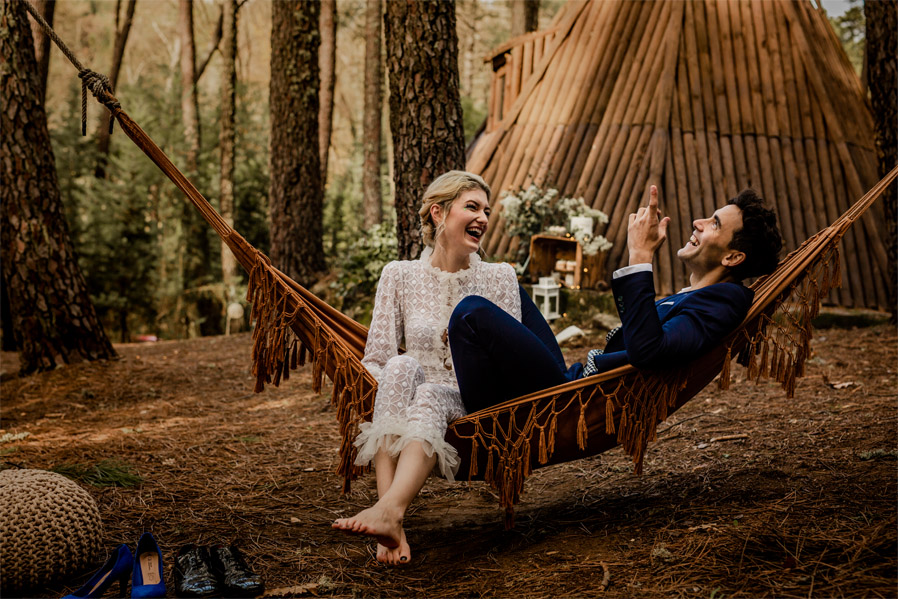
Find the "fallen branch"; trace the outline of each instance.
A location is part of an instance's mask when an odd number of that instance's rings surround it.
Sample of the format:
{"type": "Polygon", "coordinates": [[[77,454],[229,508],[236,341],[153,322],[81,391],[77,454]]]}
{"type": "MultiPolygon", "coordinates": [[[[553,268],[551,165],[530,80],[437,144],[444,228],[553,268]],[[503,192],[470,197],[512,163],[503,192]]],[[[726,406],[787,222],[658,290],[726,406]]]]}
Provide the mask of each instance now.
{"type": "Polygon", "coordinates": [[[710,439],[709,443],[713,443],[721,441],[729,441],[734,440],[747,439],[750,437],[749,434],[743,433],[738,434],[734,434],[721,436],[710,439]]]}

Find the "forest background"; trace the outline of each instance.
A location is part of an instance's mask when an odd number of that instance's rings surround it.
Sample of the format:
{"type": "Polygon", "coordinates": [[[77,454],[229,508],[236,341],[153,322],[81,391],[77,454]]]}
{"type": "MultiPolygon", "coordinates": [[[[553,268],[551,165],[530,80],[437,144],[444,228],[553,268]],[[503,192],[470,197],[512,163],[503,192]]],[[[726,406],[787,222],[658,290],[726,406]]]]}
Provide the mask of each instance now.
{"type": "MultiPolygon", "coordinates": [[[[270,137],[270,79],[272,72],[273,3],[262,0],[236,2],[234,122],[233,206],[223,204],[221,149],[224,98],[231,63],[222,40],[223,3],[218,0],[67,0],[55,3],[53,26],[84,64],[118,73],[115,92],[123,107],[190,178],[215,207],[232,218],[235,229],[266,255],[271,249],[271,156],[282,151],[270,137]],[[194,85],[186,84],[185,55],[192,55],[194,85]]],[[[55,48],[49,52],[45,100],[63,210],[92,301],[109,338],[118,341],[183,338],[248,328],[250,322],[245,300],[246,273],[235,272],[212,229],[202,223],[180,193],[131,141],[120,135],[107,135],[108,113],[91,102],[87,137],[80,132],[81,97],[76,72],[55,48]]],[[[312,236],[321,228],[325,265],[305,274],[284,270],[357,319],[365,322],[381,265],[397,256],[395,197],[387,65],[381,30],[375,30],[366,10],[375,4],[381,17],[381,0],[339,0],[321,3],[318,32],[320,36],[319,140],[293,139],[293,144],[320,145],[324,197],[321,223],[309,223],[312,236]],[[367,40],[375,39],[382,47],[378,59],[383,81],[376,117],[380,122],[374,143],[366,124],[367,40]],[[366,146],[377,145],[376,180],[377,210],[366,197],[366,146]]],[[[490,50],[515,35],[546,26],[565,0],[457,0],[455,7],[460,98],[465,142],[471,141],[486,117],[491,74],[490,50]]],[[[858,72],[863,73],[865,22],[862,1],[826,3],[831,10],[847,9],[831,21],[858,72]]],[[[12,336],[4,325],[4,349],[11,349],[12,336]]]]}

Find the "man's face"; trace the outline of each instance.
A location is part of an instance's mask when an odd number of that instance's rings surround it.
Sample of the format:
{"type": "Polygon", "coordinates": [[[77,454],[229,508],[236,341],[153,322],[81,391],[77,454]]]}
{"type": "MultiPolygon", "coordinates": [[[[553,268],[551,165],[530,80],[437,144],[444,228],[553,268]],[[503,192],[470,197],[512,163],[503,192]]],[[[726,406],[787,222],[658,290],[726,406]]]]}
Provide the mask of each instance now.
{"type": "Polygon", "coordinates": [[[740,230],[743,226],[741,210],[737,206],[729,204],[717,210],[710,218],[693,220],[693,232],[685,246],[678,251],[677,255],[693,273],[704,274],[721,265],[726,266],[734,266],[735,254],[740,254],[741,260],[743,255],[728,247],[733,238],[735,232],[740,230]]]}

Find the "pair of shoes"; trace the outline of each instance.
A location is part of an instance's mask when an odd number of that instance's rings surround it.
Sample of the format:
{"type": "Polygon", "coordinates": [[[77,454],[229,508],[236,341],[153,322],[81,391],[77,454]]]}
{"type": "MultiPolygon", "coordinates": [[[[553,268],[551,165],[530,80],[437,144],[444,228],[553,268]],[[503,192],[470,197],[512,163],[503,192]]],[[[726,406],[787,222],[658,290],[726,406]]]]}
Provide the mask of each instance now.
{"type": "Polygon", "coordinates": [[[125,597],[129,577],[132,578],[131,598],[165,598],[166,591],[163,576],[161,551],[152,535],[148,532],[142,535],[133,556],[127,545],[122,544],[117,547],[114,553],[92,577],[88,582],[72,594],[63,599],[95,599],[101,597],[115,580],[119,580],[119,597],[125,597]]]}
{"type": "Polygon", "coordinates": [[[133,556],[127,545],[121,544],[94,575],[80,588],[72,594],[66,596],[62,599],[92,599],[101,597],[115,580],[119,580],[119,597],[125,597],[128,580],[132,570],[133,562],[133,556]]]}
{"type": "Polygon", "coordinates": [[[264,585],[260,577],[251,570],[237,547],[218,545],[209,548],[190,544],[182,547],[176,556],[175,565],[176,592],[179,597],[206,597],[214,595],[229,597],[253,597],[262,593],[264,589],[264,585]]]}

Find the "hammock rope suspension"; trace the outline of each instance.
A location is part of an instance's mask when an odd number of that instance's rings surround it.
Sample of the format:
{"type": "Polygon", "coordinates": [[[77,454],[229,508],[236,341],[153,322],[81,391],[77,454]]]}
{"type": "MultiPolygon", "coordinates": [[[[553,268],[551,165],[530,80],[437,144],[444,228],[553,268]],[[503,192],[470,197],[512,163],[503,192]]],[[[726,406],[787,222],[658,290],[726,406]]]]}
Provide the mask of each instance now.
{"type": "MultiPolygon", "coordinates": [[[[775,378],[790,398],[803,371],[812,333],[811,320],[817,315],[821,301],[831,289],[842,284],[838,243],[854,221],[858,220],[897,177],[897,166],[830,226],[812,236],[782,260],[775,272],[754,282],[754,302],[742,325],[717,347],[683,367],[650,372],[627,366],[508,401],[456,420],[449,425],[446,439],[459,453],[461,463],[469,459],[469,480],[483,479],[497,491],[511,527],[516,503],[533,468],[591,456],[621,444],[633,461],[636,473],[640,474],[647,445],[656,439],[656,426],[718,376],[721,389],[729,387],[732,357],[747,368],[747,379],[775,378]]],[[[78,70],[84,99],[88,88],[109,110],[124,132],[164,173],[181,190],[230,249],[249,276],[247,296],[256,325],[253,335],[252,372],[257,377],[256,392],[287,378],[291,370],[311,360],[313,389],[318,393],[326,376],[333,382],[332,399],[341,436],[337,473],[344,478],[344,492],[349,490],[349,482],[369,469],[354,466],[357,450],[353,443],[361,423],[371,420],[377,383],[361,363],[368,330],[331,306],[275,268],[266,256],[250,245],[218,213],[143,130],[121,108],[105,77],[84,68],[27,0],[22,0],[30,13],[78,70]]],[[[86,111],[83,107],[83,132],[86,111]]]]}
{"type": "Polygon", "coordinates": [[[114,116],[114,110],[122,108],[114,96],[108,77],[85,67],[35,8],[28,0],[22,0],[25,8],[78,71],[78,75],[82,82],[81,91],[81,117],[82,135],[86,137],[87,109],[87,90],[90,90],[93,96],[109,109],[109,132],[112,133],[115,121],[114,116]]]}

